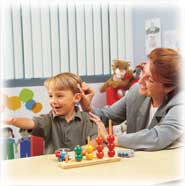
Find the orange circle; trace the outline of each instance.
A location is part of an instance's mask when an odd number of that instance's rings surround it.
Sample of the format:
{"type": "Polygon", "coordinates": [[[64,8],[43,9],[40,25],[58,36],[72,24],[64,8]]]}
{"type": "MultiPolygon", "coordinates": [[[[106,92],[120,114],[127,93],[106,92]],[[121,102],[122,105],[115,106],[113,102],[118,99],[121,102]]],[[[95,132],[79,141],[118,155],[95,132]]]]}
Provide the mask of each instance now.
{"type": "Polygon", "coordinates": [[[40,112],[42,109],[42,104],[38,102],[36,103],[35,103],[32,109],[33,112],[36,113],[40,112]]]}
{"type": "Polygon", "coordinates": [[[21,102],[18,96],[10,96],[12,97],[7,97],[6,101],[6,105],[8,109],[12,110],[16,110],[20,108],[21,106],[21,102]]]}

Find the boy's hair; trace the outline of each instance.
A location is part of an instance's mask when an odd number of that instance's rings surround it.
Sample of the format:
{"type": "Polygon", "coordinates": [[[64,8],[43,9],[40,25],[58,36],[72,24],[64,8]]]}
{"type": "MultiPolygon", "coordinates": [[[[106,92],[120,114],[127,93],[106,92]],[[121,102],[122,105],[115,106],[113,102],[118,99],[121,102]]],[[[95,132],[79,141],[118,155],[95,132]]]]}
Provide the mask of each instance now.
{"type": "Polygon", "coordinates": [[[74,93],[79,93],[80,91],[79,87],[81,87],[82,82],[79,76],[69,72],[65,72],[60,74],[59,74],[53,77],[49,78],[44,82],[44,86],[48,89],[63,90],[70,90],[74,93]]]}

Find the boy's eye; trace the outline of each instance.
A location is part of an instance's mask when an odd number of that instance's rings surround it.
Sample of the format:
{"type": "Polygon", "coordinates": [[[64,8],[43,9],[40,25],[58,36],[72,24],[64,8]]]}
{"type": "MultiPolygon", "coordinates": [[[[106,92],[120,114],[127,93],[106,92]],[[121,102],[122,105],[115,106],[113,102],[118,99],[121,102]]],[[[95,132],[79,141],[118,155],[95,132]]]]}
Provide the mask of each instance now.
{"type": "Polygon", "coordinates": [[[52,98],[54,96],[50,95],[49,94],[49,98],[52,98]]]}
{"type": "Polygon", "coordinates": [[[64,95],[59,95],[56,97],[60,98],[65,96],[64,95]]]}

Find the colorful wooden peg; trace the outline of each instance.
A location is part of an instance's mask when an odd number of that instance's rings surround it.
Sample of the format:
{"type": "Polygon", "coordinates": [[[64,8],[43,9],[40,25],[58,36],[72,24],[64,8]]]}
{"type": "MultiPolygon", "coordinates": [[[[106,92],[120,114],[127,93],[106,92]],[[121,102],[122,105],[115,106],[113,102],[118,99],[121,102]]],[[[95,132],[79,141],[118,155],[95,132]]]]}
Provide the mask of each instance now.
{"type": "Polygon", "coordinates": [[[90,138],[88,135],[87,141],[88,139],[88,143],[85,149],[86,153],[86,159],[88,160],[92,160],[94,157],[93,152],[94,148],[93,147],[90,143],[90,138]]]}

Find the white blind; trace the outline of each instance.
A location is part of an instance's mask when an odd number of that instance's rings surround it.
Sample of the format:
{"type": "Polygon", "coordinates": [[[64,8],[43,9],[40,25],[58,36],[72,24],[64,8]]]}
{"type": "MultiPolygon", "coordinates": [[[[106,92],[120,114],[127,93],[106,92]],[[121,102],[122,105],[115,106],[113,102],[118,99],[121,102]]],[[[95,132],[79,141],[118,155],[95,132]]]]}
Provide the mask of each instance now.
{"type": "Polygon", "coordinates": [[[6,20],[4,36],[5,45],[4,56],[8,56],[4,58],[4,78],[12,80],[15,79],[44,78],[52,76],[65,71],[76,73],[82,76],[103,75],[111,74],[111,64],[113,59],[124,59],[128,58],[126,52],[131,45],[128,40],[126,30],[130,31],[126,26],[125,22],[126,14],[126,9],[123,3],[114,5],[108,4],[89,3],[87,4],[77,4],[56,4],[51,6],[48,4],[40,6],[34,6],[30,5],[24,6],[22,5],[9,7],[6,12],[6,20]]]}

